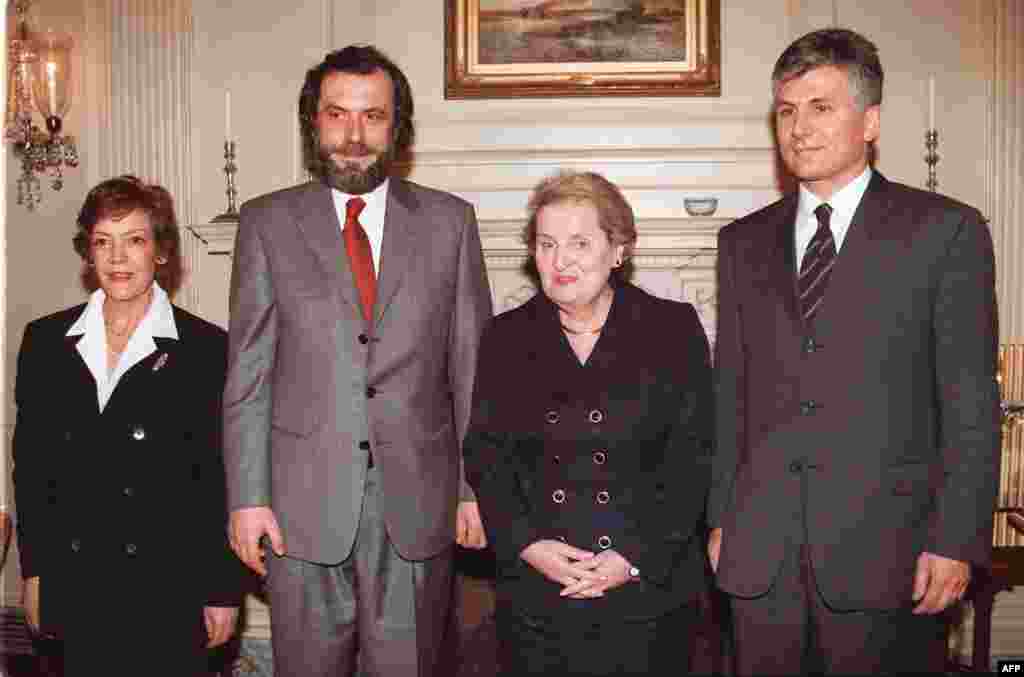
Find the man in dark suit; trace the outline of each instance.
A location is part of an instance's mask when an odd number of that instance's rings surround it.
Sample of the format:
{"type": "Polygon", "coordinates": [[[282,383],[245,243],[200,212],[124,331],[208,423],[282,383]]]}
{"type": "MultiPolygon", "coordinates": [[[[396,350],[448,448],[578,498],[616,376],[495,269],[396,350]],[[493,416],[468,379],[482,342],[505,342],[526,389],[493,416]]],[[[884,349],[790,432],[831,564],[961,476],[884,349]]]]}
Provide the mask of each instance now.
{"type": "Polygon", "coordinates": [[[990,236],[978,211],[948,198],[890,182],[869,166],[870,145],[879,135],[883,73],[874,44],[850,30],[827,29],[801,37],[780,56],[773,73],[774,117],[781,158],[800,184],[797,192],[724,228],[719,239],[719,323],[716,349],[717,447],[709,506],[709,555],[720,587],[729,594],[734,618],[737,672],[741,674],[858,673],[942,670],[942,610],[961,599],[974,566],[988,565],[999,460],[999,431],[993,253],[990,236]]]}
{"type": "Polygon", "coordinates": [[[463,479],[460,445],[467,426],[479,335],[492,308],[473,207],[459,198],[391,176],[393,159],[411,144],[413,104],[409,84],[399,68],[373,47],[351,46],[331,53],[307,74],[299,102],[308,169],[320,180],[256,198],[242,206],[231,289],[229,370],[225,394],[225,448],[233,548],[251,568],[267,575],[276,674],[282,677],[353,675],[357,659],[364,675],[438,675],[438,658],[450,607],[452,541],[475,548],[486,544],[474,497],[463,479]],[[274,554],[262,552],[261,539],[265,537],[274,554]]]}

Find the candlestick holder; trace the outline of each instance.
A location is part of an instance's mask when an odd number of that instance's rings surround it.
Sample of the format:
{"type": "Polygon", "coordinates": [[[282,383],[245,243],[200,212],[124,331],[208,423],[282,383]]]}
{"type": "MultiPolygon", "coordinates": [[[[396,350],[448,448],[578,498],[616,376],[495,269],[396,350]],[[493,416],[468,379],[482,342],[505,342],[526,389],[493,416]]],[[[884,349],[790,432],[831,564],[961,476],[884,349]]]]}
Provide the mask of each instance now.
{"type": "Polygon", "coordinates": [[[224,172],[226,176],[227,187],[226,192],[228,202],[227,211],[219,215],[212,219],[211,223],[238,222],[239,217],[236,205],[237,191],[235,184],[235,175],[237,171],[235,147],[235,141],[226,140],[224,144],[224,157],[225,161],[224,172]]]}
{"type": "Polygon", "coordinates": [[[938,144],[938,133],[936,129],[926,130],[925,139],[925,143],[926,153],[924,157],[926,163],[928,167],[928,178],[926,182],[926,187],[931,191],[936,191],[938,184],[936,173],[936,166],[939,160],[939,156],[937,152],[938,144]]]}
{"type": "Polygon", "coordinates": [[[1020,425],[1024,422],[1024,402],[1007,400],[1002,400],[1000,404],[1001,418],[1004,428],[1008,429],[1020,425]]]}
{"type": "Polygon", "coordinates": [[[1015,400],[1011,400],[1005,397],[1007,386],[1005,382],[1006,364],[1006,355],[1000,355],[998,363],[998,367],[995,378],[1001,398],[1000,405],[1001,420],[1005,431],[1024,423],[1024,401],[1015,400]]]}

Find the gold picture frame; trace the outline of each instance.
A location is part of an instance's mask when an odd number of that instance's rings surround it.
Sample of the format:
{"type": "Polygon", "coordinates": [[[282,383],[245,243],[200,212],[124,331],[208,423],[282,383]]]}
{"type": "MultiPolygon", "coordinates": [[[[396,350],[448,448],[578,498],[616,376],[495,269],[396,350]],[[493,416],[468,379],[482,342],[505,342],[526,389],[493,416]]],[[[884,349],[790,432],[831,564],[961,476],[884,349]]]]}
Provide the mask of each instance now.
{"type": "Polygon", "coordinates": [[[445,99],[602,96],[720,96],[721,90],[720,0],[446,0],[446,66],[445,99]]]}

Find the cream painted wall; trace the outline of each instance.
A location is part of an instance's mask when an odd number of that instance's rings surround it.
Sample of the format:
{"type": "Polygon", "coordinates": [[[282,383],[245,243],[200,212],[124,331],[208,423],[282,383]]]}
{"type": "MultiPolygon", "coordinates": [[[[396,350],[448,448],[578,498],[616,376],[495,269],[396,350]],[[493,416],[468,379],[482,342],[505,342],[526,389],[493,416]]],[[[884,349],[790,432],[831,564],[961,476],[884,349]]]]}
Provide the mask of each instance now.
{"type": "Polygon", "coordinates": [[[770,147],[768,80],[771,66],[781,49],[796,35],[834,21],[864,32],[878,43],[887,75],[879,168],[894,179],[922,186],[926,177],[923,142],[926,109],[925,84],[930,73],[937,77],[941,159],[938,172],[941,190],[980,207],[985,204],[987,69],[984,1],[976,0],[942,3],[920,0],[895,3],[884,0],[754,0],[723,2],[723,94],[722,98],[447,100],[443,98],[444,3],[397,0],[334,3],[329,0],[299,0],[283,17],[278,7],[263,8],[245,0],[223,0],[217,3],[198,3],[195,12],[197,67],[193,113],[197,218],[203,221],[224,210],[223,148],[223,89],[232,89],[234,133],[238,140],[238,187],[242,199],[291,183],[299,176],[297,145],[293,138],[295,100],[304,73],[326,50],[357,41],[374,43],[394,58],[408,73],[417,99],[417,154],[454,150],[706,147],[770,147]]]}
{"type": "Polygon", "coordinates": [[[258,3],[245,0],[223,0],[215,2],[195,2],[193,19],[195,47],[192,122],[194,206],[193,222],[205,222],[226,210],[223,146],[225,135],[225,91],[232,91],[232,134],[236,140],[237,170],[236,180],[240,201],[297,182],[302,175],[297,134],[297,99],[306,69],[320,60],[330,44],[331,17],[335,3],[305,0],[289,3],[258,3]]]}
{"type": "Polygon", "coordinates": [[[922,187],[927,177],[924,155],[924,132],[927,125],[927,78],[936,77],[936,126],[939,131],[938,190],[984,210],[987,202],[986,175],[988,166],[987,119],[989,102],[990,44],[984,33],[989,18],[986,13],[987,0],[964,0],[942,3],[929,0],[904,0],[900,2],[881,0],[839,0],[837,10],[839,23],[871,37],[878,46],[886,76],[878,167],[891,178],[922,187]]]}

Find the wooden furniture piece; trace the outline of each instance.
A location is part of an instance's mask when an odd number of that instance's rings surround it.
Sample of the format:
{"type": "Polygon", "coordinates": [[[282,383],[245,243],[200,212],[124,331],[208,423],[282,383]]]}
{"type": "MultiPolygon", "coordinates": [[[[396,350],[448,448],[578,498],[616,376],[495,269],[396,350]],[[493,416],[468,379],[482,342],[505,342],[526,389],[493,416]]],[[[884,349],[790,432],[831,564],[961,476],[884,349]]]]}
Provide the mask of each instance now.
{"type": "Polygon", "coordinates": [[[1024,502],[1024,425],[1024,359],[1024,343],[1000,345],[997,378],[1000,388],[1003,425],[1000,484],[993,539],[992,570],[975,572],[967,597],[972,601],[974,612],[971,671],[989,673],[991,657],[991,631],[994,602],[998,594],[1024,584],[1024,510],[1020,507],[1024,502]]]}
{"type": "MultiPolygon", "coordinates": [[[[991,664],[991,640],[992,618],[995,598],[1001,592],[1012,590],[1016,586],[1024,585],[1024,546],[1011,545],[993,547],[992,567],[990,571],[975,572],[968,594],[974,608],[971,672],[990,672],[991,664]]],[[[999,508],[996,513],[1004,513],[1007,521],[1013,528],[1024,534],[1024,510],[1017,508],[999,508]]]]}

